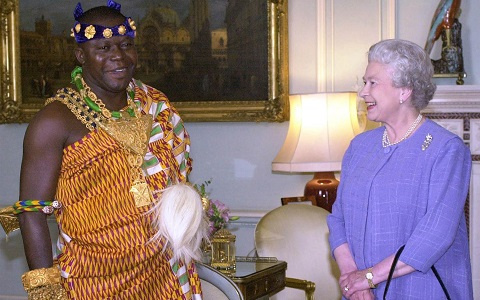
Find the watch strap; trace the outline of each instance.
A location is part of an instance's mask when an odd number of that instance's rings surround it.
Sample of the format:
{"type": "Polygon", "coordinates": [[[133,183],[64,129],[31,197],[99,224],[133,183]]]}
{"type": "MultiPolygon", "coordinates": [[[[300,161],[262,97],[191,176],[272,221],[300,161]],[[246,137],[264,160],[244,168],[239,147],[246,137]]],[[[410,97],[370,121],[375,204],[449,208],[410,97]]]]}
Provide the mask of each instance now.
{"type": "Polygon", "coordinates": [[[369,268],[366,273],[365,278],[367,279],[369,286],[369,287],[373,289],[377,287],[373,282],[373,269],[371,268],[369,268]]]}

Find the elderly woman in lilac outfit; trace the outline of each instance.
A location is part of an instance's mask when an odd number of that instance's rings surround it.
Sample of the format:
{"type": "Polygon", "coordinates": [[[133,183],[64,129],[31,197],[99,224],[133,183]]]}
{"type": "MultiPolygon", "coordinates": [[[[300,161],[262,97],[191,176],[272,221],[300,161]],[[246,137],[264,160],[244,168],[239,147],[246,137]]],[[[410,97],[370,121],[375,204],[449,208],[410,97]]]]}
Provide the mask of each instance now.
{"type": "Polygon", "coordinates": [[[401,246],[406,245],[396,265],[386,299],[446,299],[445,294],[430,267],[435,266],[449,294],[452,299],[473,299],[471,269],[464,207],[469,187],[471,168],[471,154],[460,138],[423,116],[420,112],[432,98],[436,88],[432,82],[433,68],[428,55],[416,44],[402,40],[384,40],[372,46],[368,54],[368,64],[364,77],[365,84],[359,93],[368,106],[368,118],[373,121],[382,122],[384,126],[363,133],[354,138],[344,156],[339,190],[332,214],[328,218],[330,233],[329,240],[332,251],[341,272],[339,283],[345,299],[381,299],[395,254],[401,246]]]}

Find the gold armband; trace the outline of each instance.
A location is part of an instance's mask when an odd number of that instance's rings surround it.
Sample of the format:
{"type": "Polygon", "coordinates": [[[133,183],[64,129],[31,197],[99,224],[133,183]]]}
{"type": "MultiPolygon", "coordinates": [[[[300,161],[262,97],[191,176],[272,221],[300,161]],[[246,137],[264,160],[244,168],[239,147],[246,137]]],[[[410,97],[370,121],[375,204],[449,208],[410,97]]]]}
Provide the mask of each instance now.
{"type": "Polygon", "coordinates": [[[28,294],[28,300],[36,300],[51,299],[60,300],[67,299],[66,292],[61,283],[61,275],[60,270],[55,265],[54,267],[37,269],[27,272],[22,275],[22,282],[25,290],[28,294]]]}
{"type": "Polygon", "coordinates": [[[57,283],[52,285],[42,286],[35,288],[31,289],[28,293],[28,300],[68,300],[67,295],[65,290],[61,284],[57,283]]]}
{"type": "Polygon", "coordinates": [[[37,269],[27,272],[22,275],[22,281],[24,288],[27,292],[32,289],[42,286],[57,284],[59,284],[61,280],[61,276],[60,271],[57,267],[53,267],[49,268],[45,268],[37,269]]]}

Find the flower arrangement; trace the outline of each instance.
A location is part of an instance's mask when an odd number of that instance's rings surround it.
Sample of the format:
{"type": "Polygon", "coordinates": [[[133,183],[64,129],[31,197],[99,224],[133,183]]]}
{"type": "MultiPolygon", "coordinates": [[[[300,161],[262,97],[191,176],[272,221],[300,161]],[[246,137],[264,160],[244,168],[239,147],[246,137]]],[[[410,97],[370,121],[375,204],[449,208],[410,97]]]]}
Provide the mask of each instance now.
{"type": "Polygon", "coordinates": [[[211,237],[219,230],[221,229],[230,221],[238,220],[240,218],[237,216],[230,216],[230,211],[228,207],[222,202],[218,200],[210,200],[209,195],[206,191],[206,187],[211,183],[211,179],[199,185],[193,185],[197,190],[202,198],[202,202],[207,201],[208,205],[206,209],[206,215],[209,221],[208,235],[211,237]]]}

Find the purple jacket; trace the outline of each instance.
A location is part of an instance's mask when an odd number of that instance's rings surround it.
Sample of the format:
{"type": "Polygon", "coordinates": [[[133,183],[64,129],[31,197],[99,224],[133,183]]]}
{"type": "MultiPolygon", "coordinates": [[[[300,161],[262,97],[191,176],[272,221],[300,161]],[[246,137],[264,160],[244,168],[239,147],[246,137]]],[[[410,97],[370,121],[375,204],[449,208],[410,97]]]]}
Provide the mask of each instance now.
{"type": "MultiPolygon", "coordinates": [[[[400,260],[416,269],[413,273],[393,279],[386,299],[445,299],[443,292],[430,267],[435,265],[452,299],[473,299],[472,280],[464,206],[470,181],[471,167],[471,154],[460,138],[432,121],[427,119],[412,136],[400,143],[386,148],[382,147],[382,136],[384,127],[363,133],[354,138],[344,156],[340,184],[332,213],[327,220],[330,231],[329,241],[332,251],[341,244],[348,243],[352,254],[359,269],[371,267],[397,251],[402,245],[406,245],[400,260]],[[431,143],[426,143],[426,137],[429,133],[432,137],[431,143]],[[428,144],[426,150],[421,150],[424,144],[428,144]]],[[[382,299],[385,282],[381,282],[377,289],[372,290],[377,298],[382,299]]]]}

